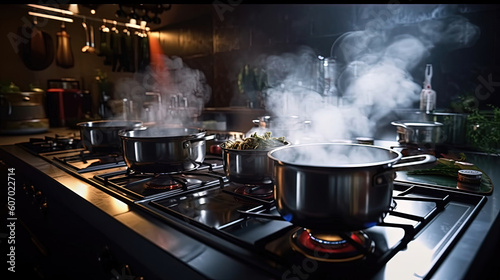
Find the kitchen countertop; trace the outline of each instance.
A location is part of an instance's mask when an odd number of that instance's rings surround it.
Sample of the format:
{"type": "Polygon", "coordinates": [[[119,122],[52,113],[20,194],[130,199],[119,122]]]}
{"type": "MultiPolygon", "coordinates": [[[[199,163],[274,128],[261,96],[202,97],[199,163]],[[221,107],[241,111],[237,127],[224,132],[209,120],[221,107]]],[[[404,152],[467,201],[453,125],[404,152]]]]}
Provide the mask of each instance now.
{"type": "Polygon", "coordinates": [[[75,133],[75,136],[79,137],[80,133],[79,129],[74,128],[62,127],[51,127],[45,132],[34,134],[0,134],[0,145],[10,145],[18,143],[23,142],[29,141],[30,138],[43,138],[46,136],[54,137],[56,135],[66,135],[71,133],[75,133]]]}
{"type": "MultiPolygon", "coordinates": [[[[491,195],[486,196],[487,200],[481,210],[463,234],[433,275],[432,279],[475,279],[485,267],[491,267],[494,260],[499,253],[495,251],[499,244],[500,228],[500,192],[494,189],[491,195]]],[[[166,250],[171,250],[164,243],[160,233],[151,234],[153,230],[167,233],[171,229],[166,229],[164,224],[152,222],[141,214],[131,211],[124,205],[117,214],[117,205],[123,204],[110,197],[116,207],[106,207],[106,200],[102,200],[105,194],[91,185],[83,184],[70,190],[79,196],[121,223],[141,235],[147,240],[166,250]]],[[[467,159],[488,174],[496,187],[500,186],[500,176],[498,169],[500,162],[500,157],[476,153],[467,153],[467,159]]],[[[33,135],[0,136],[0,146],[8,145],[29,140],[30,137],[37,137],[52,136],[56,133],[78,133],[78,130],[63,128],[52,128],[45,133],[33,135]]],[[[13,151],[21,156],[27,153],[14,146],[0,147],[9,152],[9,147],[14,147],[13,151]]],[[[71,175],[63,175],[61,170],[56,177],[57,180],[63,180],[71,175]]]]}

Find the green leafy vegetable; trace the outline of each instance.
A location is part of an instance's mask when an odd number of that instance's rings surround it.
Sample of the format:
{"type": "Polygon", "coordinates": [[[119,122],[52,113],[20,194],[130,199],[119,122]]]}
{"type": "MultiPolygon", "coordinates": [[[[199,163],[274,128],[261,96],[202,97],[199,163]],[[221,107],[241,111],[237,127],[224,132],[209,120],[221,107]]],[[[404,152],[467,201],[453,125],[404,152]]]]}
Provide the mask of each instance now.
{"type": "Polygon", "coordinates": [[[285,137],[272,137],[270,132],[265,132],[265,134],[261,136],[256,133],[253,134],[249,137],[243,139],[239,139],[234,141],[230,140],[224,143],[224,148],[230,149],[245,150],[251,150],[249,149],[258,150],[267,150],[288,144],[285,137]]]}
{"type": "Polygon", "coordinates": [[[484,152],[493,153],[497,152],[500,148],[500,108],[490,105],[493,111],[486,113],[488,112],[482,112],[476,109],[469,115],[467,120],[469,124],[467,133],[470,144],[475,148],[479,150],[484,152]]]}

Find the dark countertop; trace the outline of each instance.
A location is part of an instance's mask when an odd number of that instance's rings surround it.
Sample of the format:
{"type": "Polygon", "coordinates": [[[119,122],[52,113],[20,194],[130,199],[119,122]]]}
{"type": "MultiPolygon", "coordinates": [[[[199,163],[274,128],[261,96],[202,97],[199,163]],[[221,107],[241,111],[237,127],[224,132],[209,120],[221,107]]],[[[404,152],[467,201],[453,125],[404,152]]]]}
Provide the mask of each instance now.
{"type": "Polygon", "coordinates": [[[500,191],[496,188],[500,188],[500,174],[498,166],[500,166],[500,157],[495,155],[467,152],[467,161],[473,163],[491,177],[494,187],[492,194],[488,196],[486,203],[455,246],[434,275],[432,279],[486,279],[477,277],[486,270],[495,270],[496,276],[500,276],[499,272],[498,261],[500,241],[500,191]]]}
{"type": "Polygon", "coordinates": [[[51,127],[45,132],[34,134],[0,134],[0,145],[10,145],[18,143],[23,142],[29,141],[30,138],[43,138],[46,136],[52,137],[56,135],[66,135],[72,133],[79,137],[80,133],[79,129],[74,128],[62,127],[51,127]]]}
{"type": "MultiPolygon", "coordinates": [[[[495,251],[499,244],[500,228],[500,192],[494,189],[491,195],[487,195],[487,201],[477,216],[468,227],[456,244],[433,275],[432,279],[475,279],[484,268],[491,266],[491,261],[499,253],[495,251]]],[[[171,241],[164,240],[166,235],[182,244],[183,239],[192,239],[181,234],[177,231],[166,225],[129,208],[126,204],[85,182],[65,186],[80,204],[98,211],[130,231],[146,240],[148,244],[153,244],[158,248],[154,249],[162,256],[162,252],[168,252],[165,256],[176,256],[182,259],[188,257],[189,253],[186,249],[173,246],[171,241]]],[[[31,137],[40,137],[57,133],[76,132],[76,130],[59,129],[51,129],[46,133],[37,135],[5,136],[0,136],[0,152],[14,155],[27,165],[34,166],[50,177],[64,185],[65,180],[71,180],[72,176],[47,163],[42,159],[34,157],[19,147],[10,144],[26,141],[31,137]]],[[[500,186],[500,173],[497,168],[500,164],[500,157],[476,153],[467,153],[467,159],[487,173],[496,187],[500,186]]],[[[194,268],[214,264],[205,256],[217,253],[212,250],[204,250],[205,253],[193,258],[187,265],[194,268]]],[[[223,257],[219,252],[219,257],[239,268],[244,269],[248,266],[241,265],[227,256],[223,257]]],[[[100,223],[99,228],[105,229],[107,225],[100,223]]],[[[82,207],[76,211],[85,215],[82,207]]],[[[166,271],[168,267],[166,267],[161,271],[166,271]]],[[[99,219],[92,218],[94,222],[99,219]]]]}

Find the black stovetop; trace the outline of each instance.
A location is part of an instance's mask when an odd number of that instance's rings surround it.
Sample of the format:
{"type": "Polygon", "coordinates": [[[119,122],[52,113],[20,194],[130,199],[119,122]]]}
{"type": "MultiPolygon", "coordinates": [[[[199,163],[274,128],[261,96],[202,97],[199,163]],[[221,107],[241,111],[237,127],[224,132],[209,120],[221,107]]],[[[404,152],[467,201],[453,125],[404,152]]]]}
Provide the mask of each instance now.
{"type": "MultiPolygon", "coordinates": [[[[255,263],[280,278],[284,275],[299,278],[306,275],[348,278],[357,277],[377,279],[429,278],[486,201],[484,196],[432,186],[398,181],[394,181],[393,205],[382,223],[361,231],[325,233],[330,236],[339,236],[342,243],[327,244],[325,251],[319,247],[311,247],[311,238],[317,236],[314,229],[302,229],[284,220],[276,209],[272,195],[273,187],[266,185],[260,186],[237,184],[229,181],[224,175],[221,155],[207,155],[206,159],[197,170],[173,174],[143,174],[130,171],[120,158],[102,159],[92,162],[91,168],[82,163],[78,163],[78,157],[86,156],[82,160],[88,162],[90,157],[82,149],[39,154],[45,159],[74,175],[76,179],[84,180],[129,204],[129,205],[189,234],[202,239],[204,232],[230,242],[239,247],[247,249],[261,256],[255,263]],[[407,264],[418,258],[418,262],[409,271],[407,264]],[[399,268],[406,262],[405,271],[399,268]],[[302,244],[298,239],[308,241],[302,244]]],[[[236,258],[242,257],[215,239],[205,239],[206,243],[236,258]]]]}

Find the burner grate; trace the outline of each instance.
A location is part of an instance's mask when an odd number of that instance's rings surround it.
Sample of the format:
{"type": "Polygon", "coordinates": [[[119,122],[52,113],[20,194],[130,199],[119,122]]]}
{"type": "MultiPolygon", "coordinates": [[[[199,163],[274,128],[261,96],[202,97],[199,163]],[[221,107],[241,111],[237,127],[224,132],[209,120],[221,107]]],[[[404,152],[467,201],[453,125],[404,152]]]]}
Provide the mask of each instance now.
{"type": "Polygon", "coordinates": [[[82,150],[79,154],[75,155],[60,157],[57,156],[53,158],[58,162],[65,165],[69,166],[74,169],[79,173],[83,173],[88,172],[112,168],[125,166],[126,165],[124,161],[123,156],[116,154],[108,154],[94,153],[84,150],[82,150]]]}
{"type": "Polygon", "coordinates": [[[17,143],[16,145],[19,145],[33,154],[38,155],[48,153],[59,152],[71,150],[83,149],[80,138],[74,133],[69,133],[67,134],[56,134],[53,136],[47,136],[40,138],[34,137],[30,138],[28,142],[17,143]]]}
{"type": "MultiPolygon", "coordinates": [[[[392,263],[397,263],[403,256],[420,253],[419,242],[424,242],[434,254],[428,258],[428,263],[419,264],[418,271],[413,272],[424,278],[432,273],[435,265],[440,262],[478,212],[486,200],[484,196],[398,182],[394,185],[393,206],[384,218],[383,222],[362,231],[376,244],[363,258],[340,263],[318,261],[318,266],[324,267],[325,271],[317,269],[328,274],[337,271],[338,266],[348,266],[352,263],[362,263],[365,273],[371,278],[380,271],[384,271],[392,263]],[[450,226],[443,228],[443,223],[450,226]]],[[[188,227],[187,234],[196,227],[201,233],[209,233],[259,254],[265,259],[275,262],[276,266],[286,270],[294,266],[301,265],[308,257],[294,251],[290,243],[290,236],[300,228],[284,220],[278,213],[273,201],[265,203],[254,198],[245,197],[246,201],[252,201],[251,206],[245,207],[238,194],[230,189],[235,185],[228,184],[222,189],[217,188],[189,196],[183,195],[144,201],[139,204],[143,209],[161,218],[182,228],[186,222],[188,227]],[[216,209],[203,213],[209,221],[201,219],[197,212],[182,212],[178,206],[180,202],[196,204],[197,198],[202,199],[206,204],[204,209],[210,209],[210,200],[224,199],[225,203],[234,201],[232,210],[221,216],[232,217],[232,220],[222,220],[218,222],[214,220],[216,209]],[[233,196],[232,201],[229,195],[233,196]]],[[[217,241],[214,240],[212,245],[217,247],[217,241]]],[[[227,251],[228,247],[219,249],[227,251]]]]}
{"type": "Polygon", "coordinates": [[[129,169],[95,175],[94,178],[105,188],[120,192],[127,200],[132,201],[151,199],[158,197],[169,196],[192,192],[214,187],[222,188],[227,181],[226,177],[216,170],[213,164],[203,162],[197,170],[170,174],[156,173],[155,174],[135,172],[129,169]],[[165,185],[161,186],[161,181],[166,182],[170,182],[169,186],[165,185]]]}

